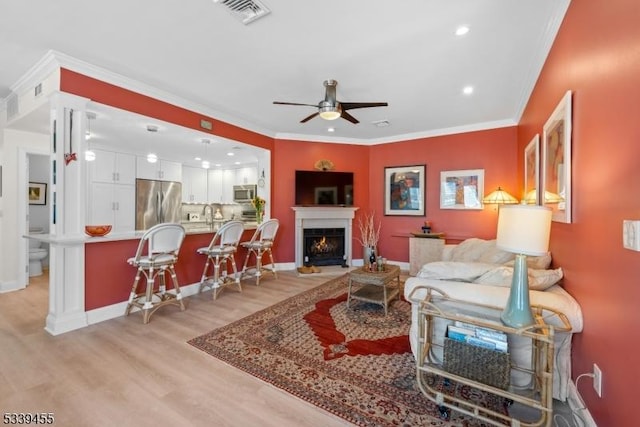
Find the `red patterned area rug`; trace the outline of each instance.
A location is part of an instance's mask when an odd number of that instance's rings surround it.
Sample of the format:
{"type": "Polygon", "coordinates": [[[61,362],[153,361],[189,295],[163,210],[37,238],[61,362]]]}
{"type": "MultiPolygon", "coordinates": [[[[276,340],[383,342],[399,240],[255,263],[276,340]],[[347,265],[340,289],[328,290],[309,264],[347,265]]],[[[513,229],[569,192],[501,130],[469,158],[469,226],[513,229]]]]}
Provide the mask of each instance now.
{"type": "MultiPolygon", "coordinates": [[[[409,344],[410,304],[403,300],[394,300],[386,317],[382,306],[352,300],[350,308],[346,307],[347,276],[342,276],[240,320],[190,340],[190,344],[225,362],[338,416],[354,424],[362,426],[479,426],[486,425],[453,411],[449,420],[440,419],[436,405],[422,395],[416,384],[416,365],[409,344]]],[[[471,388],[448,383],[447,387],[453,387],[459,396],[496,408],[503,406],[500,399],[471,388]]]]}

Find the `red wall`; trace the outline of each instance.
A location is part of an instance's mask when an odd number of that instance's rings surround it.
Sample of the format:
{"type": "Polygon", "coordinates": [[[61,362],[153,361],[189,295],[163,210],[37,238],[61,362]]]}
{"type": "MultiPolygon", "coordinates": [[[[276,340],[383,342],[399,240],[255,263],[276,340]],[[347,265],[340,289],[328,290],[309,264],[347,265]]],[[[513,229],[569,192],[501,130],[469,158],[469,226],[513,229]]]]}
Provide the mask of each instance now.
{"type": "Polygon", "coordinates": [[[457,241],[470,237],[495,238],[497,215],[497,210],[488,204],[484,210],[460,210],[440,209],[440,172],[445,171],[476,169],[484,169],[484,195],[488,194],[499,186],[519,199],[522,190],[517,185],[517,159],[516,127],[498,129],[419,139],[409,141],[371,146],[371,154],[369,178],[370,200],[369,208],[382,220],[381,235],[379,249],[382,255],[391,260],[407,262],[409,258],[408,237],[412,231],[419,231],[424,222],[425,217],[399,216],[384,216],[384,168],[389,167],[422,164],[426,165],[426,217],[432,224],[433,231],[445,233],[445,237],[450,241],[457,241]]]}
{"type": "Polygon", "coordinates": [[[573,0],[519,126],[518,141],[521,151],[536,132],[542,134],[542,126],[566,90],[573,90],[572,180],[573,198],[573,224],[554,223],[551,232],[551,248],[555,265],[562,266],[565,275],[564,286],[581,304],[585,321],[583,332],[575,336],[573,351],[573,377],[592,371],[594,362],[601,368],[603,375],[603,393],[601,398],[595,394],[590,377],[579,382],[579,391],[596,423],[601,426],[632,425],[637,418],[636,396],[632,391],[640,379],[640,369],[636,361],[640,348],[639,333],[640,327],[640,287],[638,281],[640,253],[622,248],[622,220],[640,218],[640,119],[640,3],[636,0],[573,0]]]}
{"type": "MultiPolygon", "coordinates": [[[[369,146],[326,143],[317,143],[287,140],[276,140],[272,158],[274,166],[273,171],[274,191],[272,195],[273,204],[272,209],[272,216],[279,219],[281,226],[278,232],[277,244],[275,256],[277,262],[295,262],[295,216],[292,208],[294,204],[295,170],[313,170],[315,162],[322,159],[331,160],[335,166],[334,170],[354,172],[354,206],[361,208],[356,212],[356,216],[361,215],[362,207],[366,208],[370,204],[369,159],[369,146]]],[[[353,258],[362,258],[362,249],[355,245],[353,258]]]]}

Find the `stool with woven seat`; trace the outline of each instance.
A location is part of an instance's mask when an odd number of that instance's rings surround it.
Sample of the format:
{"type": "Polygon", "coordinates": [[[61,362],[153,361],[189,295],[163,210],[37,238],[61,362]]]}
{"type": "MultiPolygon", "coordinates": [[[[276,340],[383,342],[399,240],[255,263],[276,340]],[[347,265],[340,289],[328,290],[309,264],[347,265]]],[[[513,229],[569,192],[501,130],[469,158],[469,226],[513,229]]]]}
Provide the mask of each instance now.
{"type": "Polygon", "coordinates": [[[250,241],[242,242],[241,246],[247,249],[247,252],[243,266],[242,273],[242,277],[255,277],[256,281],[256,285],[260,285],[260,279],[264,272],[270,272],[277,278],[276,270],[272,252],[274,242],[279,226],[279,221],[276,219],[270,219],[260,224],[256,230],[250,241]],[[269,255],[271,268],[265,268],[262,263],[262,258],[265,253],[269,255]],[[249,265],[252,254],[255,259],[255,265],[249,265]]]}
{"type": "Polygon", "coordinates": [[[225,285],[236,284],[240,292],[242,291],[238,272],[234,256],[237,251],[238,245],[244,230],[244,223],[241,221],[230,221],[223,224],[217,231],[213,237],[208,247],[204,247],[197,249],[197,253],[207,256],[199,288],[199,294],[207,286],[212,288],[214,301],[225,285]],[[232,267],[233,276],[228,276],[228,265],[229,261],[232,267]]]}
{"type": "Polygon", "coordinates": [[[162,223],[154,226],[145,232],[139,242],[135,256],[126,261],[133,266],[137,267],[137,270],[125,314],[129,315],[133,307],[139,307],[143,312],[143,323],[147,324],[150,320],[152,314],[161,307],[168,304],[178,305],[181,311],[185,311],[185,307],[174,267],[178,259],[178,254],[185,237],[185,230],[180,224],[168,223],[162,223]],[[167,291],[166,286],[166,274],[170,275],[173,285],[173,290],[167,291]],[[138,291],[138,284],[143,274],[146,280],[144,291],[138,291]],[[160,280],[156,291],[156,279],[160,280]]]}

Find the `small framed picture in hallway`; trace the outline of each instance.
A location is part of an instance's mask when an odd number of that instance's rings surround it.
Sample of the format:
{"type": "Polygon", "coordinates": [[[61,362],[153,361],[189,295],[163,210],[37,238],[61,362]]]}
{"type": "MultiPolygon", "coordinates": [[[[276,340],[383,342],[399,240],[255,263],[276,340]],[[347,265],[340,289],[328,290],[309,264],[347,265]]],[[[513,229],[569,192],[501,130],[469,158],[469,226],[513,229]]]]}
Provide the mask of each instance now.
{"type": "Polygon", "coordinates": [[[28,200],[30,205],[46,205],[46,201],[47,183],[29,182],[28,187],[28,200]]]}

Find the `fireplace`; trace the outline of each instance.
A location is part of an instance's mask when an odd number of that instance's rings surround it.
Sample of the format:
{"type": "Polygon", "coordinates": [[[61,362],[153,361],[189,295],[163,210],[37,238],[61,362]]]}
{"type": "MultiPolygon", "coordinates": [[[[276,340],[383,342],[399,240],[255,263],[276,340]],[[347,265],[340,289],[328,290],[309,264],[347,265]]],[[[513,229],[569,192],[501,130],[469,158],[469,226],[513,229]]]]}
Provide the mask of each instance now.
{"type": "Polygon", "coordinates": [[[309,228],[303,230],[303,238],[304,242],[303,253],[304,264],[316,266],[342,265],[346,263],[345,243],[345,228],[309,228]]]}
{"type": "MultiPolygon", "coordinates": [[[[323,207],[325,206],[311,207],[296,206],[291,208],[295,211],[295,264],[297,268],[305,265],[305,233],[309,230],[317,229],[328,230],[333,230],[340,229],[343,234],[340,253],[332,256],[331,264],[325,259],[322,260],[328,264],[313,264],[315,265],[343,265],[350,266],[352,261],[352,249],[353,229],[352,222],[354,218],[357,207],[323,207]]],[[[319,243],[322,245],[327,243],[325,235],[325,241],[319,243]]],[[[329,242],[333,245],[337,244],[334,242],[329,242]]]]}

